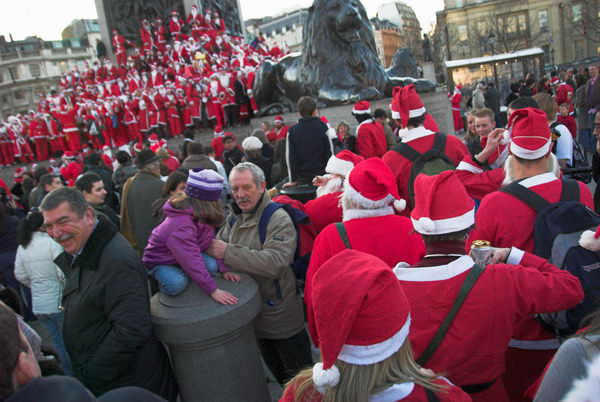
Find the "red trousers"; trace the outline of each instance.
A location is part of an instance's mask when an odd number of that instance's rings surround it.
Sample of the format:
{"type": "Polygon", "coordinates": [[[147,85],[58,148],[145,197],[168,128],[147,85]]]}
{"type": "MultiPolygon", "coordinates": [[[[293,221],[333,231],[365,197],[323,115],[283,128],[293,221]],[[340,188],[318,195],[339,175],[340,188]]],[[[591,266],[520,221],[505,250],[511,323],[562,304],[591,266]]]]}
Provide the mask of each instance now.
{"type": "Polygon", "coordinates": [[[68,132],[64,132],[65,137],[68,150],[72,152],[76,152],[77,153],[81,151],[81,143],[79,131],[78,130],[76,131],[68,132]]]}
{"type": "Polygon", "coordinates": [[[554,355],[557,350],[532,350],[520,349],[509,347],[505,355],[506,361],[506,370],[502,378],[504,383],[507,394],[511,402],[523,402],[532,400],[524,395],[526,391],[538,378],[542,373],[548,362],[554,355]]]}
{"type": "Polygon", "coordinates": [[[36,150],[36,154],[38,161],[44,161],[48,159],[49,159],[49,152],[48,141],[45,139],[37,139],[35,143],[36,150]]]}

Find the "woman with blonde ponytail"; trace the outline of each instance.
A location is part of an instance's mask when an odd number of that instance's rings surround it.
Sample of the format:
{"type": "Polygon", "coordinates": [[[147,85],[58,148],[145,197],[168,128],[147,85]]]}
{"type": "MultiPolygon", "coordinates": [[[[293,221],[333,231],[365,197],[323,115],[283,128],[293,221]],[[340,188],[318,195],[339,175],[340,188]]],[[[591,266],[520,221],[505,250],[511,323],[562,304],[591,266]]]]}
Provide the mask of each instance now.
{"type": "Polygon", "coordinates": [[[322,362],[301,372],[287,384],[281,401],[314,402],[420,401],[471,401],[470,397],[459,388],[429,370],[421,368],[414,360],[411,346],[408,338],[410,323],[409,304],[397,279],[386,263],[376,257],[353,250],[346,250],[332,258],[315,272],[311,298],[313,307],[308,319],[313,320],[316,328],[316,339],[312,341],[321,348],[322,362]]]}

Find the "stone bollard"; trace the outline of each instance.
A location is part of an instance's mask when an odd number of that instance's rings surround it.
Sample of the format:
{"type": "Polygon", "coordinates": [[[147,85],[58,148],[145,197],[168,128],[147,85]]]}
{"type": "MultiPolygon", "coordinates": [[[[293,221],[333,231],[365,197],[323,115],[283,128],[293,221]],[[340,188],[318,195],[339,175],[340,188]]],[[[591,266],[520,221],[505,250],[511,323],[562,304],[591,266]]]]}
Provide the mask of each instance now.
{"type": "Polygon", "coordinates": [[[158,339],[168,346],[180,392],[182,402],[209,401],[242,401],[255,402],[270,401],[270,396],[253,327],[253,320],[262,308],[257,284],[249,275],[240,274],[242,280],[238,283],[227,281],[219,276],[215,278],[218,288],[230,292],[238,298],[238,304],[231,306],[219,304],[201,290],[192,282],[181,295],[173,297],[159,292],[151,298],[151,311],[155,333],[158,339]]]}

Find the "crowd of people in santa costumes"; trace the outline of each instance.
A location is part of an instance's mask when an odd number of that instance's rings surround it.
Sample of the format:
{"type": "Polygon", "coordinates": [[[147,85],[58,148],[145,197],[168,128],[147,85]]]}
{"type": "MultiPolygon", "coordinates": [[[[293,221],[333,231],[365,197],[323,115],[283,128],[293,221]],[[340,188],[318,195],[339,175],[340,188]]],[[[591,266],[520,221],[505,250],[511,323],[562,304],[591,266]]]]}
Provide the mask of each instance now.
{"type": "MultiPolygon", "coordinates": [[[[98,151],[105,145],[118,148],[132,142],[144,143],[152,132],[163,138],[180,136],[186,128],[215,127],[230,127],[240,124],[247,124],[258,109],[252,91],[257,67],[266,59],[277,60],[287,52],[276,46],[268,47],[261,35],[248,45],[241,36],[229,32],[218,12],[207,9],[203,13],[193,4],[190,13],[185,20],[174,11],[168,21],[141,21],[140,36],[138,44],[127,40],[115,29],[112,33],[112,43],[117,63],[107,59],[86,62],[82,70],[76,66],[61,75],[58,89],[46,94],[40,94],[37,110],[9,117],[6,122],[0,121],[0,167],[35,160],[42,161],[66,151],[78,153],[87,146],[98,151]]],[[[277,135],[284,137],[286,132],[278,129],[277,135]]]]}

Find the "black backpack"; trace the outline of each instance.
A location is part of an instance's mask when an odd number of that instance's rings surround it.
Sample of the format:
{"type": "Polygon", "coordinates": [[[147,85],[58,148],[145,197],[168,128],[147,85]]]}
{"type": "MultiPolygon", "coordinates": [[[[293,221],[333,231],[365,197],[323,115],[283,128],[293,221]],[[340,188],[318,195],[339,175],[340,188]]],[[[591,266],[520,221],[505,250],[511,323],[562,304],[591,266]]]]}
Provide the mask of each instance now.
{"type": "MultiPolygon", "coordinates": [[[[294,259],[290,267],[294,273],[295,277],[299,280],[305,280],[311,253],[301,254],[301,240],[300,225],[309,223],[309,217],[302,211],[287,204],[271,202],[264,209],[258,224],[258,233],[261,244],[264,244],[267,234],[267,228],[272,215],[279,209],[283,209],[289,216],[296,231],[297,239],[294,259]]],[[[232,227],[237,219],[236,215],[232,215],[229,219],[229,226],[232,227]]],[[[276,290],[280,285],[276,282],[276,290]]],[[[280,289],[278,295],[280,297],[280,289]]]]}
{"type": "Polygon", "coordinates": [[[440,133],[435,134],[433,147],[429,150],[422,154],[417,151],[408,144],[401,142],[396,145],[392,149],[400,154],[412,162],[411,170],[408,184],[409,200],[409,207],[414,208],[414,182],[417,176],[422,173],[431,176],[436,175],[447,170],[455,170],[455,165],[449,157],[444,153],[447,140],[446,134],[440,133]]]}
{"type": "Polygon", "coordinates": [[[563,180],[562,192],[560,201],[552,204],[533,191],[519,184],[520,181],[514,182],[500,190],[519,199],[537,212],[534,229],[534,254],[549,260],[553,264],[562,270],[568,271],[579,279],[583,288],[585,295],[583,302],[572,308],[563,311],[545,314],[539,314],[538,318],[544,326],[554,331],[559,339],[574,334],[578,329],[583,318],[597,310],[600,304],[600,252],[593,252],[585,249],[579,245],[579,240],[583,232],[587,230],[595,231],[600,222],[600,216],[579,201],[580,197],[579,184],[574,180],[563,180]]]}

